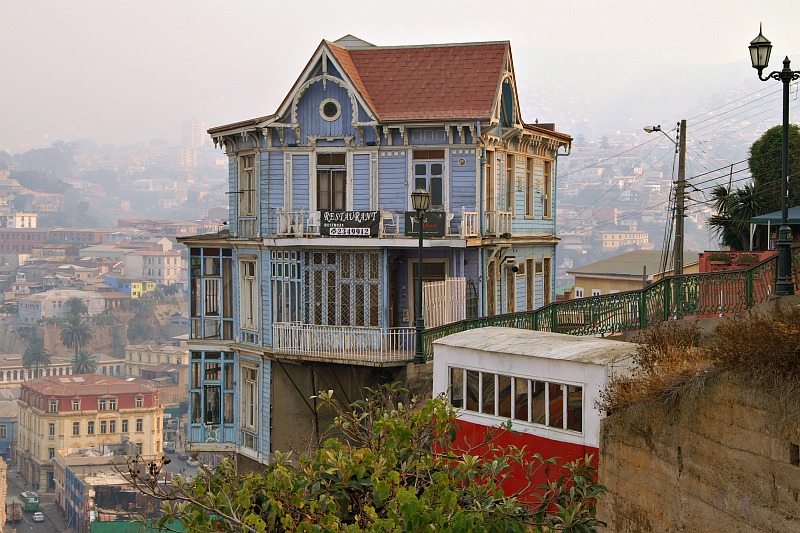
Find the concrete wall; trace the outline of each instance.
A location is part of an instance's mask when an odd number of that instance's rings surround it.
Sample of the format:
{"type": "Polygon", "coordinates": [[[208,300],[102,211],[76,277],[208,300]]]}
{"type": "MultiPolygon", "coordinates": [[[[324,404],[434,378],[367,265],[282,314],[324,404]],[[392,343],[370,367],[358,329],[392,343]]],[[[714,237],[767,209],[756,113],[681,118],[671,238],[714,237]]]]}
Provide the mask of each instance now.
{"type": "Polygon", "coordinates": [[[291,450],[298,452],[308,451],[316,441],[318,436],[324,437],[333,419],[333,414],[328,408],[316,412],[317,402],[310,398],[322,390],[334,390],[334,395],[342,404],[346,405],[364,396],[364,387],[376,388],[383,384],[401,379],[400,373],[404,368],[382,368],[327,364],[312,365],[272,362],[272,450],[285,452],[291,450]]]}
{"type": "Polygon", "coordinates": [[[758,531],[800,531],[800,459],[797,454],[800,441],[800,412],[780,400],[780,394],[765,392],[750,385],[746,377],[724,376],[712,380],[692,407],[668,413],[663,408],[620,411],[605,419],[601,427],[600,482],[607,486],[608,492],[599,503],[599,517],[609,523],[609,531],[630,532],[717,531],[753,532],[758,531]]]}

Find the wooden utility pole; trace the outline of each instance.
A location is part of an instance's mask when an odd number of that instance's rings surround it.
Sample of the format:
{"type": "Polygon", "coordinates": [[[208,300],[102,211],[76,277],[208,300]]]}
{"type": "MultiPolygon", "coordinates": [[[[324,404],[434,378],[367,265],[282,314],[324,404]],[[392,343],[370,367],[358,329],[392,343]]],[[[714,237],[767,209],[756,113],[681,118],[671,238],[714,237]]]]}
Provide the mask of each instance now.
{"type": "Polygon", "coordinates": [[[674,264],[673,275],[677,276],[683,273],[684,230],[685,206],[685,196],[686,178],[685,174],[686,164],[686,120],[684,119],[679,124],[679,140],[678,149],[679,155],[678,178],[676,189],[676,230],[673,254],[674,264]]]}

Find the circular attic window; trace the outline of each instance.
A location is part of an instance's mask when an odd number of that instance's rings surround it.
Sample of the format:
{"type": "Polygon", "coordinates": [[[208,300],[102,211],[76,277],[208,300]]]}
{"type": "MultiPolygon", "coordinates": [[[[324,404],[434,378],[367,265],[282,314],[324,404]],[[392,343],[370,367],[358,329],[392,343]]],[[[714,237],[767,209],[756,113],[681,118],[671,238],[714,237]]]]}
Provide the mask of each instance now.
{"type": "Polygon", "coordinates": [[[320,113],[323,119],[327,121],[334,121],[340,116],[341,112],[341,106],[338,101],[332,98],[329,98],[322,101],[320,105],[320,113]]]}

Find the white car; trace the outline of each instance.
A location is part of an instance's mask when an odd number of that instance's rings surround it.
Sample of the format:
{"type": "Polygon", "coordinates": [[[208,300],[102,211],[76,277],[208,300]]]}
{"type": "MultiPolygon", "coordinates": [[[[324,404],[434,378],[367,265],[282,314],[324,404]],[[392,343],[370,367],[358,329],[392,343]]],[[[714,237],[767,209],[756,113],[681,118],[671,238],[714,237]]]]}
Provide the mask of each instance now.
{"type": "Polygon", "coordinates": [[[41,512],[34,512],[32,516],[33,523],[34,522],[42,522],[46,519],[45,518],[44,514],[41,512]]]}

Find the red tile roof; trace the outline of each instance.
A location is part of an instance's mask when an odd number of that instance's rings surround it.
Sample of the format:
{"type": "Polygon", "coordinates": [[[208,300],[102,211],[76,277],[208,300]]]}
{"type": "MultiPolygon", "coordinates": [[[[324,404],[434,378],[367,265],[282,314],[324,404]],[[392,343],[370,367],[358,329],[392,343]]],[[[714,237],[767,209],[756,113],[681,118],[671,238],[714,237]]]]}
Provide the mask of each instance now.
{"type": "Polygon", "coordinates": [[[369,47],[348,49],[327,41],[333,54],[381,121],[396,121],[450,119],[477,119],[490,117],[509,44],[505,42],[399,47],[369,47]]]}
{"type": "Polygon", "coordinates": [[[89,396],[109,394],[114,395],[143,394],[155,392],[152,388],[133,381],[95,374],[77,374],[66,376],[51,376],[41,377],[24,383],[22,387],[30,389],[46,397],[60,397],[89,396]]]}

